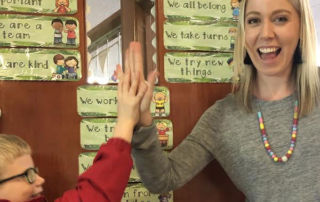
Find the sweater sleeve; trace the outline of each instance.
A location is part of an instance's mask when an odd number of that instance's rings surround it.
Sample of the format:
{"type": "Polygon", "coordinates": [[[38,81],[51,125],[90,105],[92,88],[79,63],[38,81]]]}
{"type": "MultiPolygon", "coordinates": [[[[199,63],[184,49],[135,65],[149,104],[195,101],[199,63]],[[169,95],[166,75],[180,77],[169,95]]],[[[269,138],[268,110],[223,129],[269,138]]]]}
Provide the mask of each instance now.
{"type": "Polygon", "coordinates": [[[102,145],[95,158],[92,166],[85,172],[79,176],[76,188],[65,192],[62,197],[55,200],[55,202],[90,202],[94,201],[105,202],[118,202],[122,199],[123,193],[128,181],[130,173],[133,163],[131,157],[131,147],[129,143],[121,139],[117,138],[111,138],[107,143],[102,145]]]}
{"type": "Polygon", "coordinates": [[[169,155],[163,153],[156,135],[156,128],[154,125],[147,127],[142,127],[137,130],[133,136],[132,145],[133,149],[132,152],[137,169],[145,186],[153,193],[164,193],[178,188],[182,186],[186,183],[202,170],[206,165],[214,159],[210,142],[212,142],[212,138],[217,131],[216,127],[212,126],[213,119],[218,119],[219,115],[216,111],[215,107],[213,106],[204,113],[190,134],[184,139],[182,143],[175,148],[169,155]]]}

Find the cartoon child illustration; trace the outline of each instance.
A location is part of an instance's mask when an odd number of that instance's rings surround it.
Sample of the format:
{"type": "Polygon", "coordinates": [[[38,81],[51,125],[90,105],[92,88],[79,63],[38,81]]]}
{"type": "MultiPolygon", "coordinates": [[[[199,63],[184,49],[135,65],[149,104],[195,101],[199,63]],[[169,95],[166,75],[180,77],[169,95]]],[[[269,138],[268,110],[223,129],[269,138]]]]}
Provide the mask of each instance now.
{"type": "Polygon", "coordinates": [[[228,33],[230,34],[230,49],[232,49],[233,51],[234,48],[236,36],[237,28],[233,27],[231,28],[230,28],[228,33]]]}
{"type": "Polygon", "coordinates": [[[67,34],[67,41],[66,45],[76,45],[76,34],[75,29],[77,28],[77,24],[75,20],[67,20],[65,23],[66,30],[65,31],[67,34]]]}
{"type": "Polygon", "coordinates": [[[169,202],[170,198],[171,198],[171,194],[169,193],[164,193],[162,194],[161,194],[158,196],[159,202],[169,202]]]}
{"type": "Polygon", "coordinates": [[[158,138],[160,142],[161,146],[162,147],[166,147],[168,142],[169,136],[169,135],[165,133],[170,130],[168,129],[170,128],[168,128],[166,123],[162,121],[161,121],[157,123],[156,122],[156,126],[158,133],[158,138]]]}
{"type": "Polygon", "coordinates": [[[238,20],[238,19],[240,12],[240,1],[242,0],[231,0],[231,6],[233,11],[232,15],[233,13],[233,19],[234,21],[238,20]]]}
{"type": "Polygon", "coordinates": [[[166,116],[165,112],[165,108],[164,105],[167,101],[167,97],[165,93],[163,92],[156,92],[153,97],[153,101],[156,105],[155,112],[155,116],[166,116]]]}
{"type": "Polygon", "coordinates": [[[77,74],[76,70],[78,69],[78,60],[77,58],[73,56],[70,56],[65,59],[65,67],[67,70],[68,71],[67,76],[68,79],[77,79],[77,74]]]}
{"type": "Polygon", "coordinates": [[[53,19],[51,23],[52,28],[53,26],[54,32],[54,42],[55,46],[57,44],[61,44],[62,42],[62,37],[63,27],[63,23],[61,19],[53,19]]]}
{"type": "Polygon", "coordinates": [[[71,11],[71,9],[69,7],[69,0],[55,0],[55,4],[56,8],[55,7],[54,12],[61,14],[66,14],[66,13],[71,11]]]}
{"type": "Polygon", "coordinates": [[[64,78],[67,71],[68,70],[64,67],[65,63],[64,60],[64,56],[60,54],[58,54],[53,57],[53,60],[56,65],[56,71],[53,75],[53,78],[59,79],[63,79],[64,78]]]}

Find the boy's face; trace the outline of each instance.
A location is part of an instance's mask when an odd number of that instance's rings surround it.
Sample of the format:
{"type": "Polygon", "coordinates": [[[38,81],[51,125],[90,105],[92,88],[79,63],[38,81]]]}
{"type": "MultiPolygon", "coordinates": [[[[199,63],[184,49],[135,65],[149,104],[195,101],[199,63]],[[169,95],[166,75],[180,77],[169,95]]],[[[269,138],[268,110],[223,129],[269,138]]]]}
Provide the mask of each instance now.
{"type": "Polygon", "coordinates": [[[167,127],[165,123],[160,122],[156,125],[157,127],[157,128],[161,130],[165,130],[167,127]]]}
{"type": "MultiPolygon", "coordinates": [[[[23,202],[28,201],[40,196],[43,190],[42,185],[44,182],[43,178],[36,174],[36,178],[34,183],[30,184],[24,176],[18,177],[0,184],[0,199],[5,199],[10,201],[19,202],[23,202]]],[[[34,167],[34,164],[31,155],[24,155],[19,157],[5,167],[3,174],[0,179],[0,180],[8,178],[22,173],[29,168],[34,167]]]]}
{"type": "Polygon", "coordinates": [[[64,60],[63,59],[61,60],[57,60],[57,65],[63,66],[64,64],[64,60]]]}
{"type": "Polygon", "coordinates": [[[66,24],[66,28],[69,30],[75,30],[77,26],[74,24],[66,24]]]}
{"type": "Polygon", "coordinates": [[[53,22],[52,25],[53,28],[57,30],[61,30],[63,28],[63,24],[59,22],[53,22]]]}
{"type": "Polygon", "coordinates": [[[240,5],[238,1],[233,1],[232,3],[231,1],[231,6],[234,7],[239,7],[240,5]]]}
{"type": "Polygon", "coordinates": [[[156,94],[155,95],[155,100],[160,100],[158,101],[165,100],[166,96],[162,93],[158,93],[156,94]]]}

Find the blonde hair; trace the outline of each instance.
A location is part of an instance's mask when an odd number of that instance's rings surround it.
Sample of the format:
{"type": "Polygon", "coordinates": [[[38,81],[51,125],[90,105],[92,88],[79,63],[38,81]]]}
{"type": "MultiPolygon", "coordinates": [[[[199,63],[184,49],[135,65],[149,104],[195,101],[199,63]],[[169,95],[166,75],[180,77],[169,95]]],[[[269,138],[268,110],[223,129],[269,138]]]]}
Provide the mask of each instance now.
{"type": "Polygon", "coordinates": [[[0,177],[2,176],[4,168],[7,164],[13,161],[17,158],[21,156],[26,154],[30,154],[31,156],[31,149],[28,143],[21,138],[17,136],[13,135],[0,134],[0,177]]]}
{"type": "MultiPolygon", "coordinates": [[[[300,42],[298,45],[302,55],[302,64],[294,64],[292,71],[292,79],[295,80],[296,90],[298,95],[300,115],[302,116],[310,113],[319,102],[319,94],[320,86],[318,70],[316,59],[316,39],[314,23],[309,3],[309,0],[289,0],[290,2],[297,11],[300,17],[300,42]]],[[[240,17],[239,19],[237,36],[235,44],[234,61],[234,68],[235,66],[233,81],[233,92],[236,96],[239,102],[248,112],[252,112],[252,105],[251,101],[253,93],[253,87],[257,72],[254,66],[244,64],[244,59],[246,55],[245,40],[245,32],[244,32],[246,0],[242,0],[240,7],[240,17]]]]}

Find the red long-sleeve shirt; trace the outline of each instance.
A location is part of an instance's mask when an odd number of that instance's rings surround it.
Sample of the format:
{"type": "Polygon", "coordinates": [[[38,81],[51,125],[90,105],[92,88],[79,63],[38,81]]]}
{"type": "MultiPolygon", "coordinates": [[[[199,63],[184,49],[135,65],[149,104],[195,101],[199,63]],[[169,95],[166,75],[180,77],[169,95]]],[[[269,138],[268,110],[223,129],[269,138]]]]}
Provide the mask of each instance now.
{"type": "MultiPolygon", "coordinates": [[[[85,172],[79,176],[76,188],[65,192],[61,197],[55,200],[55,202],[118,202],[122,199],[123,193],[128,181],[131,169],[133,164],[131,156],[131,145],[127,142],[118,138],[112,138],[107,143],[102,145],[95,158],[92,166],[85,172]]],[[[45,202],[46,200],[43,196],[28,202],[45,202]]],[[[8,200],[0,200],[0,202],[8,202],[8,200]]]]}

